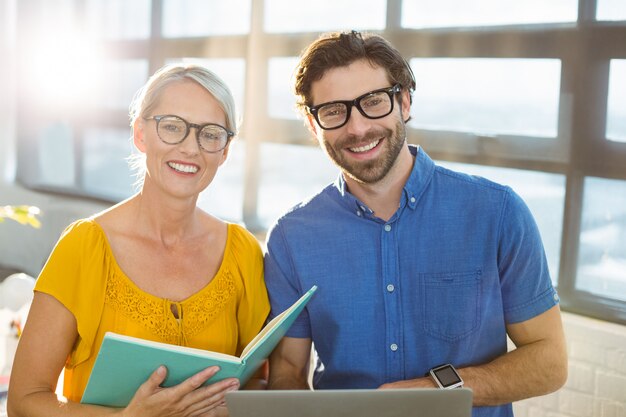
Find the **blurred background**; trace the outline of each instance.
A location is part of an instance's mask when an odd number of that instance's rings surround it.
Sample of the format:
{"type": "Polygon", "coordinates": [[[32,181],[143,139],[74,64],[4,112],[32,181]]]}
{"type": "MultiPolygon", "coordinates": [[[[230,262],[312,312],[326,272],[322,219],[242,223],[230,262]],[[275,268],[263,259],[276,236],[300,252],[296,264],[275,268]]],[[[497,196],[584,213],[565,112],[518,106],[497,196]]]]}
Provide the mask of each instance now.
{"type": "Polygon", "coordinates": [[[228,160],[199,202],[200,206],[228,221],[243,223],[263,240],[266,229],[279,214],[335,179],[337,171],[311,138],[295,111],[291,83],[298,54],[322,32],[333,30],[375,31],[389,39],[408,59],[417,78],[408,141],[422,146],[439,164],[509,185],[525,199],[540,226],[553,279],[566,312],[572,359],[583,364],[572,369],[568,388],[579,397],[556,394],[543,402],[517,406],[517,415],[626,415],[626,65],[626,0],[162,0],[0,0],[0,205],[33,205],[40,208],[41,229],[34,229],[8,220],[0,224],[0,271],[25,272],[36,277],[63,228],[72,220],[90,215],[135,193],[134,180],[126,160],[133,151],[128,123],[128,106],[136,91],[156,69],[169,62],[194,62],[211,68],[233,89],[242,123],[228,160]],[[598,345],[587,345],[598,334],[598,345]],[[534,414],[535,407],[546,411],[534,414]]]}

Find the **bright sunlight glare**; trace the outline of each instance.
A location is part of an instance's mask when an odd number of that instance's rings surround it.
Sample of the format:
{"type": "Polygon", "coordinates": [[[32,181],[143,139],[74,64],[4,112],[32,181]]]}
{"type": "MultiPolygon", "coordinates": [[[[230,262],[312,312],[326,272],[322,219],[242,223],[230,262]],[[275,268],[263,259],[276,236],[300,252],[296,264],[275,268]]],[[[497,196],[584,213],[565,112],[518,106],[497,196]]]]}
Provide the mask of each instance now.
{"type": "Polygon", "coordinates": [[[102,75],[103,57],[96,44],[81,34],[67,31],[67,33],[57,33],[53,36],[37,39],[29,50],[27,58],[28,68],[26,78],[32,91],[31,98],[37,101],[39,105],[50,106],[55,109],[78,108],[87,101],[91,101],[100,96],[99,86],[102,75]]]}

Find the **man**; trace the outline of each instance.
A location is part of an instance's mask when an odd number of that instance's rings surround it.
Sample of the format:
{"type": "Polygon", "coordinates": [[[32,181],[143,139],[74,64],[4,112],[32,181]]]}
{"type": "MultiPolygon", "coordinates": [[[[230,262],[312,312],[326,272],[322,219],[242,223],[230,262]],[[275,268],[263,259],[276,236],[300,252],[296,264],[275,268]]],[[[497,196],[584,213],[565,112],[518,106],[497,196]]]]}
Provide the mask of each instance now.
{"type": "Polygon", "coordinates": [[[556,291],[552,286],[541,240],[535,223],[525,204],[510,188],[436,166],[423,150],[406,143],[406,129],[415,82],[411,69],[396,49],[380,36],[355,32],[327,34],[316,41],[302,55],[296,75],[295,91],[311,132],[341,171],[338,180],[279,219],[268,235],[264,272],[274,315],[280,313],[315,283],[320,289],[270,358],[270,389],[306,389],[312,341],[325,370],[313,379],[316,389],[437,387],[437,381],[445,385],[446,372],[455,384],[473,389],[474,415],[511,416],[513,401],[552,392],[564,384],[567,374],[567,357],[556,291]],[[428,371],[442,364],[450,364],[438,378],[431,377],[428,371]],[[518,348],[507,354],[507,334],[518,348]]]}

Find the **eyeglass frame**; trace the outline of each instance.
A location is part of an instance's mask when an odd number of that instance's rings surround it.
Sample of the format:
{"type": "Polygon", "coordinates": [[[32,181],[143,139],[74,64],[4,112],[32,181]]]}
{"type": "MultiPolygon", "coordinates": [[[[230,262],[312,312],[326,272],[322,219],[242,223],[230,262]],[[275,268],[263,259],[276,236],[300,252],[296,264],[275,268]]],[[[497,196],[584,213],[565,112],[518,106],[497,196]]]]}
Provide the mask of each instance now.
{"type": "Polygon", "coordinates": [[[189,122],[180,116],[171,114],[164,115],[157,115],[143,118],[146,120],[156,120],[156,131],[159,138],[163,143],[171,145],[177,145],[183,142],[189,135],[192,127],[196,129],[196,140],[200,149],[208,153],[216,153],[225,149],[228,145],[230,141],[235,135],[235,133],[221,125],[216,123],[197,124],[189,122]],[[159,134],[159,125],[162,119],[166,118],[171,117],[179,119],[186,124],[186,132],[182,139],[177,142],[170,143],[165,141],[159,134]],[[207,126],[216,126],[223,129],[227,135],[226,141],[223,147],[217,150],[213,150],[213,151],[205,149],[202,145],[198,134],[207,126]]]}
{"type": "Polygon", "coordinates": [[[373,90],[355,98],[352,100],[338,100],[327,102],[314,106],[307,106],[308,111],[315,119],[320,128],[327,130],[332,130],[340,128],[347,124],[351,116],[351,111],[353,107],[356,107],[360,114],[366,118],[373,120],[382,118],[387,116],[393,112],[394,108],[395,95],[401,92],[403,87],[398,83],[391,87],[390,87],[373,90]],[[389,112],[383,115],[373,117],[366,114],[360,105],[360,101],[368,96],[381,92],[386,92],[390,99],[391,104],[389,112]],[[323,127],[319,119],[318,112],[320,108],[332,104],[344,104],[347,109],[345,121],[340,125],[332,127],[323,127]]]}

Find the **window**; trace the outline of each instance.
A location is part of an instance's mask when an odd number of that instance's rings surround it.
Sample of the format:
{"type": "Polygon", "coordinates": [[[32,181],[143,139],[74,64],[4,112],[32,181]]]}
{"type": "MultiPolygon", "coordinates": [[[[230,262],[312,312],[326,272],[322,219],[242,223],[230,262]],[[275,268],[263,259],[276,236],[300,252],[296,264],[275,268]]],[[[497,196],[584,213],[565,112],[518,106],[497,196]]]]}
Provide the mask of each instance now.
{"type": "Polygon", "coordinates": [[[622,0],[597,0],[597,20],[613,21],[622,20],[626,20],[626,3],[622,0]]]}
{"type": "Polygon", "coordinates": [[[261,154],[262,164],[261,168],[262,178],[259,189],[259,216],[262,224],[267,228],[271,226],[272,222],[296,204],[315,194],[327,185],[334,181],[337,175],[337,171],[334,166],[319,147],[310,147],[306,146],[271,144],[262,145],[261,154]]]}
{"type": "Polygon", "coordinates": [[[291,0],[265,0],[264,26],[266,31],[270,33],[301,32],[342,30],[350,29],[359,30],[384,30],[386,11],[386,0],[368,0],[365,8],[362,0],[319,0],[315,1],[291,0]]]}
{"type": "Polygon", "coordinates": [[[412,109],[412,126],[423,129],[462,131],[486,135],[497,134],[512,134],[542,137],[556,137],[559,105],[560,63],[556,60],[522,59],[457,59],[451,58],[427,59],[410,60],[417,82],[412,109]]]}
{"type": "Polygon", "coordinates": [[[243,118],[245,87],[245,60],[240,58],[205,59],[201,58],[181,58],[179,59],[168,59],[166,63],[171,63],[180,62],[205,66],[216,74],[228,85],[235,100],[236,111],[239,118],[243,118]]]}
{"type": "Polygon", "coordinates": [[[608,109],[606,135],[608,139],[620,142],[626,142],[626,96],[624,93],[626,90],[626,60],[611,60],[610,69],[608,109]]]}
{"type": "Polygon", "coordinates": [[[298,61],[296,57],[283,57],[281,58],[272,58],[269,62],[269,71],[268,88],[269,92],[268,99],[268,108],[269,116],[273,118],[286,119],[296,119],[297,115],[295,106],[296,102],[295,97],[290,87],[293,82],[293,73],[298,61]],[[288,80],[291,82],[284,82],[288,80]]]}
{"type": "Polygon", "coordinates": [[[138,89],[144,84],[148,77],[148,59],[129,59],[127,60],[105,61],[102,66],[102,77],[108,81],[100,90],[101,97],[101,105],[105,108],[115,110],[127,111],[130,103],[138,89]]]}
{"type": "Polygon", "coordinates": [[[241,138],[237,137],[229,145],[230,150],[226,161],[219,169],[213,181],[207,189],[201,193],[198,202],[198,206],[218,217],[235,222],[244,222],[243,216],[245,155],[246,150],[245,145],[241,138]]]}
{"type": "Polygon", "coordinates": [[[402,27],[414,28],[452,27],[465,26],[484,26],[539,23],[574,22],[577,17],[578,0],[553,0],[548,2],[541,0],[527,0],[523,1],[511,0],[475,0],[471,1],[459,0],[404,0],[402,4],[402,27]]]}
{"type": "Polygon", "coordinates": [[[62,122],[53,122],[44,128],[37,134],[36,145],[39,151],[37,165],[39,169],[39,175],[40,181],[47,185],[54,187],[71,187],[75,184],[76,176],[76,172],[74,164],[75,158],[74,142],[75,132],[70,124],[62,122]]]}
{"type": "Polygon", "coordinates": [[[626,2],[619,0],[371,0],[320,1],[286,0],[132,0],[31,0],[10,2],[15,10],[3,16],[0,47],[7,57],[7,69],[18,82],[10,85],[0,78],[0,91],[20,97],[12,111],[0,114],[2,134],[15,133],[18,153],[16,179],[29,188],[99,198],[114,203],[134,193],[134,178],[125,158],[134,153],[128,123],[128,106],[135,92],[156,69],[169,62],[193,62],[211,68],[231,87],[242,122],[238,137],[231,143],[229,157],[198,201],[200,207],[226,220],[240,222],[261,235],[281,213],[336,179],[337,170],[316,144],[296,108],[291,86],[298,55],[322,32],[338,30],[376,31],[392,42],[409,61],[418,80],[406,140],[423,147],[440,164],[509,185],[528,203],[542,234],[553,282],[558,285],[564,309],[626,324],[626,239],[626,98],[626,2]],[[4,123],[10,114],[16,114],[16,123],[4,123]]]}
{"type": "Polygon", "coordinates": [[[597,295],[622,301],[626,301],[626,181],[612,180],[590,177],[585,180],[585,192],[578,264],[577,288],[597,295]]]}
{"type": "Polygon", "coordinates": [[[162,31],[164,37],[169,38],[195,37],[221,35],[232,35],[247,34],[250,30],[249,26],[251,9],[251,0],[163,0],[162,31]]]}
{"type": "Polygon", "coordinates": [[[88,0],[86,3],[86,18],[87,26],[91,36],[95,39],[122,40],[123,39],[147,39],[150,35],[150,24],[152,0],[136,0],[132,1],[118,0],[103,1],[99,0],[88,0]]]}
{"type": "Polygon", "coordinates": [[[84,152],[80,159],[83,185],[90,193],[107,198],[113,198],[120,201],[131,196],[135,190],[133,186],[135,179],[126,159],[134,152],[129,129],[101,128],[89,128],[85,132],[82,140],[84,152]]]}

